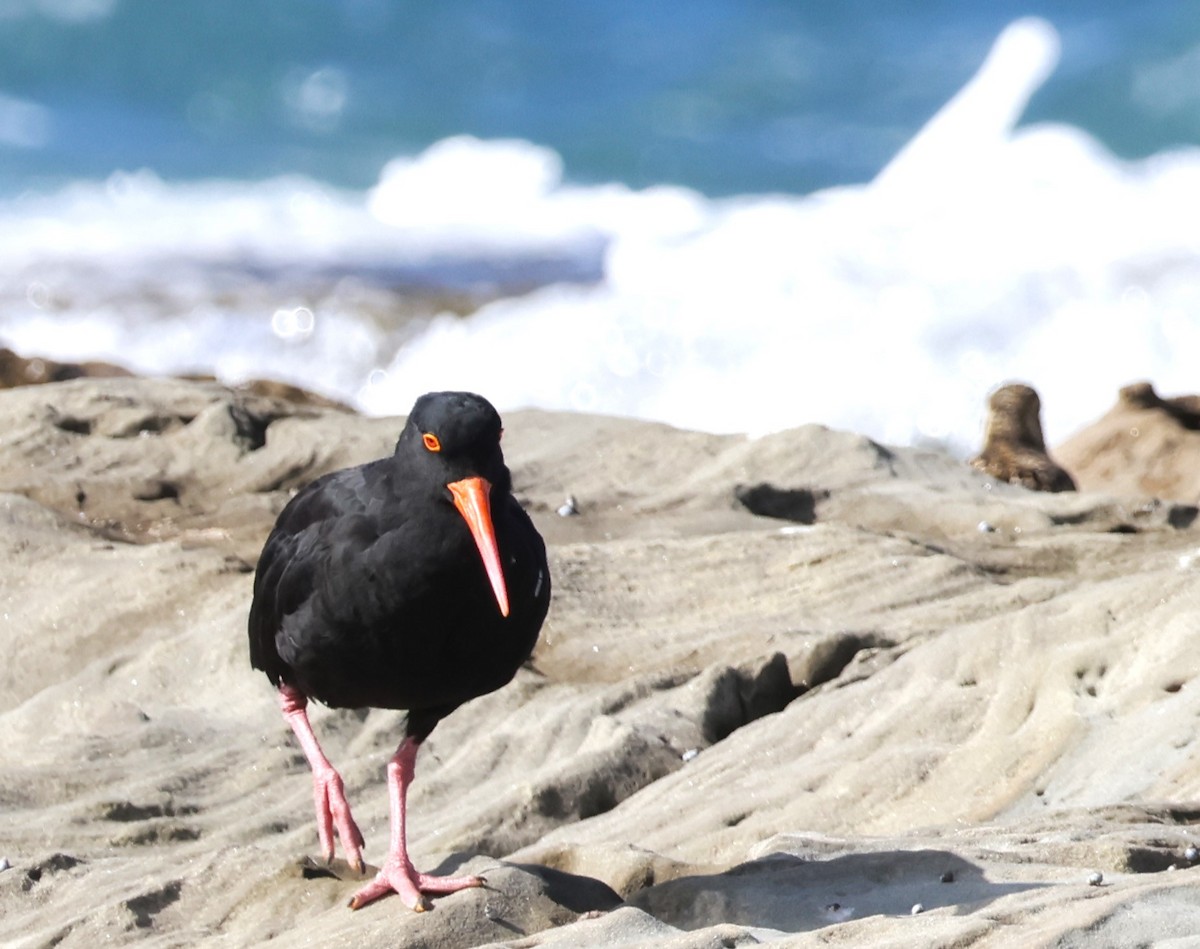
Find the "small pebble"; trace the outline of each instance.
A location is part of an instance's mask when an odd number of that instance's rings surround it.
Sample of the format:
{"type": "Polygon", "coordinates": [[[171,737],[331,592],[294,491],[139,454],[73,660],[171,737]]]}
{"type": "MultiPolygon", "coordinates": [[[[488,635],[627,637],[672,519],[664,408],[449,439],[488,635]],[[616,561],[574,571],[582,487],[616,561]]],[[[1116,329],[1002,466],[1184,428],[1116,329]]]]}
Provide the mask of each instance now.
{"type": "Polygon", "coordinates": [[[946,871],[941,875],[940,880],[941,883],[951,883],[955,881],[955,876],[953,871],[946,871]]]}
{"type": "Polygon", "coordinates": [[[916,903],[911,907],[910,915],[918,915],[924,911],[924,906],[920,903],[916,903]]]}
{"type": "Polygon", "coordinates": [[[988,533],[995,532],[996,528],[987,521],[982,519],[977,526],[977,530],[981,533],[988,533]]]}
{"type": "Polygon", "coordinates": [[[832,921],[837,922],[844,921],[853,916],[854,911],[854,907],[844,907],[839,903],[835,902],[825,905],[824,910],[826,917],[832,921]]]}
{"type": "Polygon", "coordinates": [[[681,757],[684,762],[688,762],[694,759],[699,753],[698,749],[692,748],[683,752],[681,757]]]}
{"type": "Polygon", "coordinates": [[[1200,860],[1200,851],[1196,846],[1192,845],[1192,846],[1187,847],[1184,853],[1185,858],[1191,863],[1194,863],[1200,860]]]}
{"type": "Polygon", "coordinates": [[[1102,885],[1104,878],[1103,873],[1099,871],[1094,871],[1088,878],[1088,884],[1091,886],[1098,886],[1102,885]]]}
{"type": "Polygon", "coordinates": [[[0,872],[8,869],[12,866],[10,862],[7,857],[0,857],[0,872]]]}
{"type": "Polygon", "coordinates": [[[562,517],[578,516],[579,511],[575,497],[572,495],[568,495],[565,500],[564,504],[557,509],[557,514],[562,517]]]}

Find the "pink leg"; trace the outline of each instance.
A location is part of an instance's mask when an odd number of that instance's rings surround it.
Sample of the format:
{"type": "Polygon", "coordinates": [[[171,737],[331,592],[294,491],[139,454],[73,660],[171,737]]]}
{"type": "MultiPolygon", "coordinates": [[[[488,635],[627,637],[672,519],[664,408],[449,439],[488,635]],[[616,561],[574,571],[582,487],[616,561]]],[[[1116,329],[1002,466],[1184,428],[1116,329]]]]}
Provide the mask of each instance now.
{"type": "Polygon", "coordinates": [[[282,684],[279,688],[279,703],[284,716],[297,738],[309,763],[313,775],[314,799],[320,845],[326,862],[331,862],[334,855],[334,831],[341,839],[348,863],[360,873],[366,870],[362,855],[363,838],[352,816],[344,793],[343,780],[324,754],[313,731],[306,712],[307,698],[300,691],[282,684]]]}
{"type": "Polygon", "coordinates": [[[403,741],[387,766],[391,823],[391,832],[389,853],[383,867],[372,882],[357,893],[350,902],[351,908],[357,909],[393,891],[400,895],[403,902],[412,909],[419,912],[429,907],[422,893],[445,894],[467,888],[483,886],[484,880],[477,876],[449,877],[434,876],[416,872],[407,854],[406,831],[406,794],[413,777],[419,743],[410,737],[403,741]]]}

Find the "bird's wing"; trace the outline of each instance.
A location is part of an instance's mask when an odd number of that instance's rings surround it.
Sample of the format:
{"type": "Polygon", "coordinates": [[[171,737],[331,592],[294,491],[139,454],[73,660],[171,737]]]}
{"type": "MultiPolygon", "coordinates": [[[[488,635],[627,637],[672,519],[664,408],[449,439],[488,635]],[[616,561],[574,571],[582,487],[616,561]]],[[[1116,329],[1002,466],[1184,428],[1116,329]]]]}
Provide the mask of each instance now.
{"type": "Polygon", "coordinates": [[[328,546],[328,538],[345,519],[361,516],[363,508],[361,485],[364,477],[361,468],[332,473],[313,482],[291,499],[280,515],[264,547],[256,569],[248,627],[251,664],[278,683],[286,665],[278,654],[276,636],[286,617],[300,610],[312,596],[315,579],[328,546]]]}

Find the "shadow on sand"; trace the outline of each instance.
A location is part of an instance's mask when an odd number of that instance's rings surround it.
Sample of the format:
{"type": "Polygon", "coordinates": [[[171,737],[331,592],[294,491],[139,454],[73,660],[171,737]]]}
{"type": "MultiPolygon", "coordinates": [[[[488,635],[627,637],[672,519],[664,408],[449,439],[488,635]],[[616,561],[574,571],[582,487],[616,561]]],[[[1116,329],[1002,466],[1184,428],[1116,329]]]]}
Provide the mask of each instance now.
{"type": "Polygon", "coordinates": [[[918,903],[926,911],[951,905],[970,911],[1006,895],[1046,886],[1042,883],[994,883],[987,880],[981,867],[949,851],[928,849],[853,853],[825,859],[807,859],[789,854],[774,854],[744,863],[721,874],[683,877],[637,892],[628,902],[671,925],[691,931],[725,922],[790,932],[810,931],[840,922],[876,915],[909,916],[918,903]]]}

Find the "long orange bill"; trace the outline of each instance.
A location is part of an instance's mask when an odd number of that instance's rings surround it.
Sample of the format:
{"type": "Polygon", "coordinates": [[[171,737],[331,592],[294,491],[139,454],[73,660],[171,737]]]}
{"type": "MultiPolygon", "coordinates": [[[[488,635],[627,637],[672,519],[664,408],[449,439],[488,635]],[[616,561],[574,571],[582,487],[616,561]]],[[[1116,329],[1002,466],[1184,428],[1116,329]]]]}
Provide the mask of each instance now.
{"type": "Polygon", "coordinates": [[[467,522],[482,558],[502,615],[507,617],[509,613],[508,596],[490,512],[490,482],[480,477],[472,477],[446,485],[451,492],[457,509],[467,522]]]}

